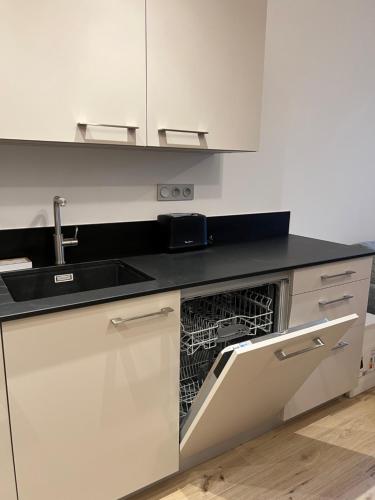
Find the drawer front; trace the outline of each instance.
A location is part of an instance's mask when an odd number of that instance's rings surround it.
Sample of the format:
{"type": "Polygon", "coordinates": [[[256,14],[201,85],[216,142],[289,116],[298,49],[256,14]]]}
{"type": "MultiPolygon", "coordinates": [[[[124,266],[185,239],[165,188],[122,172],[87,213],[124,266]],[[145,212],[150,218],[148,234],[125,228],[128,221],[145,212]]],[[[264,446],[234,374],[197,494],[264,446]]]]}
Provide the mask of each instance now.
{"type": "Polygon", "coordinates": [[[298,390],[285,407],[284,412],[284,421],[311,409],[339,396],[348,392],[356,386],[358,379],[362,350],[363,326],[356,326],[351,328],[341,340],[333,349],[330,356],[324,360],[319,365],[298,390]]]}
{"type": "Polygon", "coordinates": [[[325,288],[370,278],[372,263],[372,257],[365,257],[367,258],[354,259],[300,269],[294,271],[293,277],[292,294],[297,294],[325,288]]]}
{"type": "Polygon", "coordinates": [[[291,306],[289,326],[292,327],[301,325],[308,322],[326,318],[330,320],[356,313],[359,317],[355,325],[364,325],[365,317],[367,307],[369,284],[369,279],[364,280],[297,295],[291,297],[291,306]]]}

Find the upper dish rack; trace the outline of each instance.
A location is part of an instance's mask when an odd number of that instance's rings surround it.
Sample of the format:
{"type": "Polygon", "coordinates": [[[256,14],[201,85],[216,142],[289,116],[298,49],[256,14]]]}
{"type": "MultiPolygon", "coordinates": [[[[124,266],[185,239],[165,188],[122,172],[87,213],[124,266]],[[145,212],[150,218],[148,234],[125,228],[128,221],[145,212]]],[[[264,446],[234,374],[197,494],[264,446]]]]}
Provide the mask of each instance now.
{"type": "Polygon", "coordinates": [[[224,343],[248,335],[254,336],[260,333],[265,334],[272,332],[273,320],[272,298],[248,289],[241,291],[214,295],[188,300],[181,305],[181,350],[191,355],[201,347],[205,349],[211,349],[219,343],[224,343]]]}

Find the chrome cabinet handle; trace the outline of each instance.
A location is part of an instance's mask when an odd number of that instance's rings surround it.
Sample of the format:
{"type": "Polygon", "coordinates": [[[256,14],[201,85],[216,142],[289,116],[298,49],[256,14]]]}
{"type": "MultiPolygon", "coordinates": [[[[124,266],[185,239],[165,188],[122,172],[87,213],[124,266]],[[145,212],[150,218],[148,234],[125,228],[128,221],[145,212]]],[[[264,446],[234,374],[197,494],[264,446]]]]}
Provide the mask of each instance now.
{"type": "Polygon", "coordinates": [[[314,350],[325,346],[324,342],[322,341],[320,337],[316,337],[313,341],[313,346],[305,348],[295,352],[287,353],[286,354],[284,350],[279,350],[274,353],[278,360],[282,361],[314,350]]]}
{"type": "Polygon", "coordinates": [[[339,342],[330,350],[335,351],[341,349],[342,349],[349,346],[350,344],[349,342],[345,341],[341,341],[339,342]]]}
{"type": "Polygon", "coordinates": [[[162,308],[158,311],[151,313],[136,316],[128,318],[125,318],[119,317],[111,319],[111,323],[115,326],[116,326],[132,321],[145,318],[159,316],[168,316],[168,314],[174,312],[174,309],[170,307],[166,307],[162,308]]]}
{"type": "Polygon", "coordinates": [[[319,300],[319,305],[324,306],[325,306],[336,303],[352,299],[354,296],[350,294],[345,294],[345,295],[336,299],[328,300],[319,300]]]}
{"type": "Polygon", "coordinates": [[[88,126],[101,127],[120,128],[137,130],[140,127],[136,126],[128,125],[114,124],[94,123],[89,123],[79,122],[78,121],[77,126],[87,128],[88,126]]]}
{"type": "Polygon", "coordinates": [[[208,148],[207,141],[205,136],[209,133],[208,131],[198,130],[177,129],[171,128],[158,128],[159,140],[160,146],[168,147],[183,148],[195,148],[206,149],[208,148]],[[197,134],[199,142],[199,145],[192,145],[182,144],[168,143],[167,136],[167,132],[176,132],[190,134],[197,134]]]}
{"type": "Polygon", "coordinates": [[[208,131],[194,130],[177,129],[169,128],[161,128],[157,131],[161,133],[169,132],[173,132],[186,133],[202,135],[206,135],[209,133],[208,131]]]}
{"type": "Polygon", "coordinates": [[[117,124],[97,123],[90,123],[78,122],[77,126],[81,133],[82,140],[88,143],[98,143],[96,144],[104,143],[117,144],[132,145],[136,145],[136,132],[139,128],[138,126],[117,124]],[[87,139],[87,127],[102,127],[109,128],[124,129],[128,130],[128,141],[117,141],[105,139],[100,140],[98,139],[87,139]]]}
{"type": "Polygon", "coordinates": [[[348,276],[351,276],[352,274],[356,274],[356,271],[351,270],[347,270],[347,271],[341,273],[335,274],[330,275],[326,274],[321,275],[321,279],[324,280],[325,280],[333,278],[348,276]]]}

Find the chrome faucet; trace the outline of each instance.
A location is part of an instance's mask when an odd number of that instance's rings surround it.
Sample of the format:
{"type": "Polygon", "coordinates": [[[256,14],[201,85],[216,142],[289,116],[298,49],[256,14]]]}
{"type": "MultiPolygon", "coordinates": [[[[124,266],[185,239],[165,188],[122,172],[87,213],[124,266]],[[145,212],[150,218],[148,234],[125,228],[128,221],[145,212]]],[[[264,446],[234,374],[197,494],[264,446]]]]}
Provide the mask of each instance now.
{"type": "Polygon", "coordinates": [[[64,198],[59,196],[55,196],[53,200],[54,206],[54,211],[55,231],[54,236],[55,258],[56,265],[66,264],[65,263],[64,248],[67,246],[78,246],[78,241],[77,237],[78,233],[78,228],[76,225],[75,232],[75,236],[72,238],[64,238],[63,234],[61,230],[61,220],[60,207],[65,207],[68,201],[64,198]]]}

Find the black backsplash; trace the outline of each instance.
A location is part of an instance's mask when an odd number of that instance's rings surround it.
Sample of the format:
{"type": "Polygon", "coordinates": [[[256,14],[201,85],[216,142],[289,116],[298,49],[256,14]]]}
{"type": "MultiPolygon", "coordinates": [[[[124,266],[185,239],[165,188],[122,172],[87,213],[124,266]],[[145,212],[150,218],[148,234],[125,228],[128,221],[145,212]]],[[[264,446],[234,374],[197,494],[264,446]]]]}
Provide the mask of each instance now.
{"type": "MultiPolygon", "coordinates": [[[[66,260],[71,263],[146,254],[160,253],[162,250],[159,235],[157,220],[147,221],[80,225],[78,236],[79,246],[65,249],[66,260]]],[[[255,241],[261,239],[287,235],[289,231],[290,212],[271,212],[273,213],[252,214],[208,217],[208,234],[214,244],[225,244],[237,242],[255,241]]],[[[34,268],[54,264],[53,227],[29,228],[0,230],[0,259],[19,257],[28,257],[32,260],[34,268]]],[[[74,226],[64,226],[63,231],[66,238],[74,235],[74,226]]]]}

